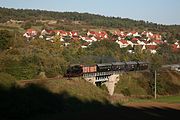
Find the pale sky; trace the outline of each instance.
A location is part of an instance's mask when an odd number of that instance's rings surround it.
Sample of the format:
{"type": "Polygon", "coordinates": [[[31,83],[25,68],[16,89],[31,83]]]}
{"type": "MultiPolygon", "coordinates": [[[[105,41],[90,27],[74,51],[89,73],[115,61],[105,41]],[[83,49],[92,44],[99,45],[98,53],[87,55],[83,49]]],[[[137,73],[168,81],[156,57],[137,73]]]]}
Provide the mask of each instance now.
{"type": "Polygon", "coordinates": [[[78,12],[82,13],[86,12],[94,14],[98,14],[108,16],[113,16],[117,17],[128,18],[136,20],[141,20],[158,23],[161,24],[176,24],[180,25],[180,0],[0,0],[0,7],[13,8],[34,9],[38,9],[54,11],[66,12],[64,11],[73,12],[78,12]]]}

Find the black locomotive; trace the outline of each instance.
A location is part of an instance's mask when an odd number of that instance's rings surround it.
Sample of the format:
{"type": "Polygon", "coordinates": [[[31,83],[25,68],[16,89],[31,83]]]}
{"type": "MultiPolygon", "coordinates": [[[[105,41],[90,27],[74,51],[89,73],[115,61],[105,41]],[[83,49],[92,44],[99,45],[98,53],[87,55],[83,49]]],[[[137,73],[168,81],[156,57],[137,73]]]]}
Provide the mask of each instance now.
{"type": "Polygon", "coordinates": [[[65,74],[64,73],[64,77],[75,77],[82,76],[83,72],[82,66],[80,65],[69,65],[67,70],[65,74]]]}
{"type": "Polygon", "coordinates": [[[69,66],[65,75],[63,76],[68,77],[82,76],[85,73],[90,73],[101,72],[118,71],[126,71],[124,72],[133,71],[138,71],[147,70],[149,66],[149,63],[148,62],[136,61],[131,61],[127,62],[116,62],[108,63],[98,64],[91,66],[77,65],[73,65],[69,66]]]}

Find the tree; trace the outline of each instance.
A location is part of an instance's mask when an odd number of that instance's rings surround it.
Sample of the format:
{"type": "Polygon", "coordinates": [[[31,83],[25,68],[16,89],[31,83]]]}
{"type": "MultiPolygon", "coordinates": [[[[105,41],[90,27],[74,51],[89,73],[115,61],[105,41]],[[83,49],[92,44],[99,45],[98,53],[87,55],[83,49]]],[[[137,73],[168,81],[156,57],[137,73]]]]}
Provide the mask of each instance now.
{"type": "Polygon", "coordinates": [[[9,31],[5,30],[0,30],[0,50],[4,50],[8,48],[9,47],[12,40],[12,35],[9,31]]]}
{"type": "Polygon", "coordinates": [[[151,66],[150,65],[150,69],[153,73],[156,69],[157,70],[162,66],[163,62],[163,57],[161,55],[155,54],[151,56],[150,60],[151,66]]]}
{"type": "Polygon", "coordinates": [[[32,22],[30,21],[27,22],[22,25],[22,28],[26,29],[24,30],[31,28],[32,26],[32,22]]]}

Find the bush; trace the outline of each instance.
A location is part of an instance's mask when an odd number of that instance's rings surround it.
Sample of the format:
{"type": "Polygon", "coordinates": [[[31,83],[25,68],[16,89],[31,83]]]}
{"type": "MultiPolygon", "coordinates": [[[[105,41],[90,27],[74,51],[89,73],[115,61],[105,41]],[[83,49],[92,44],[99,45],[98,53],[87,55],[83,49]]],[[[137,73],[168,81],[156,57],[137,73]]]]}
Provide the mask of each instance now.
{"type": "Polygon", "coordinates": [[[125,96],[130,96],[131,94],[128,88],[125,88],[121,90],[122,94],[125,96]]]}
{"type": "Polygon", "coordinates": [[[101,89],[108,92],[108,90],[105,84],[102,84],[100,87],[101,89]]]}
{"type": "Polygon", "coordinates": [[[0,73],[0,87],[4,89],[8,89],[14,86],[15,84],[15,79],[16,81],[15,77],[11,76],[10,74],[4,73],[0,73]]]}
{"type": "Polygon", "coordinates": [[[0,30],[0,50],[4,50],[8,48],[9,47],[12,40],[12,35],[9,31],[5,30],[0,30]]]}
{"type": "Polygon", "coordinates": [[[18,80],[31,79],[35,77],[38,73],[38,71],[37,66],[29,63],[25,64],[26,63],[21,63],[20,61],[10,60],[6,62],[5,61],[6,65],[5,67],[6,67],[4,72],[8,73],[12,75],[18,79],[18,80]]]}

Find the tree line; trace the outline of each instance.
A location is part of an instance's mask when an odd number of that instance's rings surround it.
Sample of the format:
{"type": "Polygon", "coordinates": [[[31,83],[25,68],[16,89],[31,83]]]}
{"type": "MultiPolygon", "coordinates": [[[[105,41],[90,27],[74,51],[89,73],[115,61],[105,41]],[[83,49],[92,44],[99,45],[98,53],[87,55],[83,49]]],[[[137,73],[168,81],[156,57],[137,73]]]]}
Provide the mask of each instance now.
{"type": "Polygon", "coordinates": [[[104,27],[110,27],[114,28],[129,29],[144,30],[156,32],[167,32],[177,38],[180,38],[179,32],[180,30],[180,25],[164,25],[150,22],[141,20],[134,20],[126,18],[116,17],[107,17],[100,15],[91,14],[87,13],[69,12],[58,12],[42,10],[21,9],[16,9],[10,8],[12,9],[4,8],[0,7],[0,22],[2,23],[7,21],[11,19],[27,21],[28,20],[62,20],[79,21],[83,21],[90,25],[98,26],[99,27],[103,26],[104,27]]]}

